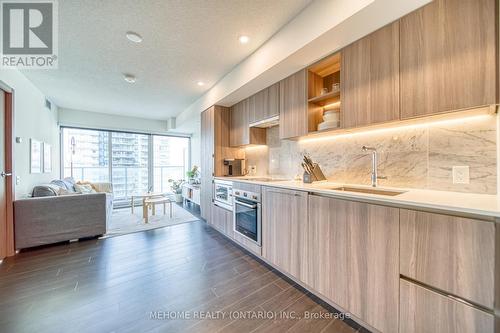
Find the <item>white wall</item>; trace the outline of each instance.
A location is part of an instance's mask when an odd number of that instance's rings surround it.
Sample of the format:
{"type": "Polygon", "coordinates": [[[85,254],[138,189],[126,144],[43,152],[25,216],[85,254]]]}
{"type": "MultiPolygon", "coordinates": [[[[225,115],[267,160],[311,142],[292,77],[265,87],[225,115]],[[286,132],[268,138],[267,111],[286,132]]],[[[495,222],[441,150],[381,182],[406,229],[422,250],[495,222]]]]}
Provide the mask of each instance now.
{"type": "Polygon", "coordinates": [[[23,74],[16,70],[8,69],[10,70],[0,70],[0,80],[14,90],[14,106],[15,120],[14,136],[22,138],[22,143],[16,143],[14,147],[14,177],[20,177],[20,182],[16,187],[16,198],[21,198],[27,196],[31,191],[34,185],[50,181],[59,177],[59,128],[57,122],[57,106],[50,110],[45,107],[45,95],[29,81],[23,74]],[[52,146],[52,173],[30,174],[30,138],[51,144],[52,146]]]}

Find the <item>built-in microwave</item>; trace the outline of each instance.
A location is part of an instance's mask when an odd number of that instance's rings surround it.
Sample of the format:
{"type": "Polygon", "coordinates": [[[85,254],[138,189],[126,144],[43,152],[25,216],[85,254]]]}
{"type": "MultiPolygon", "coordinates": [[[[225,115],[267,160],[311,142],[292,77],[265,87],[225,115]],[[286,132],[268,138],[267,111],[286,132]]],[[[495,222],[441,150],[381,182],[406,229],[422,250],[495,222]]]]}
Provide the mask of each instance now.
{"type": "Polygon", "coordinates": [[[233,211],[234,231],[250,240],[260,246],[262,245],[261,234],[261,211],[260,194],[236,189],[234,191],[234,209],[233,211]]]}
{"type": "Polygon", "coordinates": [[[214,204],[231,211],[233,210],[233,185],[231,181],[222,180],[218,179],[214,179],[214,204]]]}

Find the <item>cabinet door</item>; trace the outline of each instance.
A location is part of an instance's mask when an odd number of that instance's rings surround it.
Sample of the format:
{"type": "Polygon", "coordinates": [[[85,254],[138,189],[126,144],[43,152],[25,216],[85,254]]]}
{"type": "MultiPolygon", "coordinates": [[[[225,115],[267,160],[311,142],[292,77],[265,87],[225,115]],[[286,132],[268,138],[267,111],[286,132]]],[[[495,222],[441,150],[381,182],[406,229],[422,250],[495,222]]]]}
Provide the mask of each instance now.
{"type": "Polygon", "coordinates": [[[399,209],[325,197],[310,196],[307,252],[309,260],[309,274],[306,281],[311,287],[373,327],[383,332],[398,332],[399,276],[399,209]]]}
{"type": "Polygon", "coordinates": [[[398,312],[399,262],[399,209],[369,204],[354,202],[348,202],[347,207],[341,217],[347,220],[349,236],[348,240],[349,302],[349,310],[354,314],[382,332],[398,332],[397,316],[398,312]]]}
{"type": "Polygon", "coordinates": [[[399,99],[399,23],[395,22],[346,47],[343,51],[341,71],[342,79],[342,94],[341,99],[343,107],[344,121],[344,127],[349,128],[398,120],[400,116],[399,99]]]}
{"type": "Polygon", "coordinates": [[[347,242],[348,238],[347,219],[344,218],[347,207],[347,201],[336,200],[325,197],[309,195],[309,221],[307,233],[307,252],[309,269],[304,282],[312,288],[328,298],[346,310],[348,306],[348,290],[347,288],[349,279],[348,272],[347,242]]]}
{"type": "Polygon", "coordinates": [[[211,223],[214,227],[222,233],[231,238],[234,238],[233,223],[233,214],[232,212],[213,204],[212,209],[212,216],[211,223]]]}
{"type": "Polygon", "coordinates": [[[494,293],[495,226],[493,222],[480,221],[472,219],[401,209],[400,274],[410,278],[484,306],[493,309],[494,293]]]}
{"type": "Polygon", "coordinates": [[[430,4],[402,18],[400,22],[401,30],[401,110],[403,119],[496,103],[496,77],[498,73],[496,65],[496,25],[496,0],[435,0],[430,4]]]}
{"type": "Polygon", "coordinates": [[[248,130],[245,130],[245,128],[248,124],[248,114],[249,110],[248,105],[249,104],[247,100],[243,100],[233,106],[231,112],[230,117],[231,121],[230,134],[230,144],[232,147],[236,147],[244,145],[249,141],[248,134],[248,130]]]}
{"type": "Polygon", "coordinates": [[[213,186],[212,182],[214,170],[214,115],[215,111],[214,106],[201,113],[201,188],[200,205],[201,213],[201,217],[210,222],[211,215],[212,197],[213,186]]]}
{"type": "Polygon", "coordinates": [[[307,89],[307,69],[304,69],[279,82],[280,84],[280,106],[280,124],[279,122],[280,139],[294,138],[308,134],[308,112],[307,89]]]}
{"type": "Polygon", "coordinates": [[[249,128],[249,115],[251,110],[255,110],[255,98],[248,98],[233,106],[231,109],[230,144],[231,147],[237,147],[252,144],[262,145],[266,143],[266,130],[262,128],[249,128]]]}
{"type": "Polygon", "coordinates": [[[279,107],[280,103],[279,99],[280,93],[280,84],[279,82],[267,88],[267,95],[265,112],[263,120],[264,119],[266,119],[274,117],[279,115],[279,107]]]}
{"type": "Polygon", "coordinates": [[[261,91],[250,97],[249,98],[250,103],[249,108],[249,124],[259,121],[263,119],[264,119],[266,99],[267,99],[267,90],[265,89],[261,91]]]}
{"type": "Polygon", "coordinates": [[[305,251],[306,234],[308,219],[307,209],[308,207],[308,196],[306,192],[295,191],[264,187],[262,191],[262,237],[263,241],[262,248],[264,258],[284,271],[301,280],[305,280],[305,275],[307,271],[307,257],[305,251]]]}
{"type": "Polygon", "coordinates": [[[421,286],[412,283],[401,279],[400,302],[400,332],[409,333],[431,332],[448,333],[462,332],[479,333],[493,333],[495,320],[493,315],[482,311],[466,304],[427,289],[421,286]]]}

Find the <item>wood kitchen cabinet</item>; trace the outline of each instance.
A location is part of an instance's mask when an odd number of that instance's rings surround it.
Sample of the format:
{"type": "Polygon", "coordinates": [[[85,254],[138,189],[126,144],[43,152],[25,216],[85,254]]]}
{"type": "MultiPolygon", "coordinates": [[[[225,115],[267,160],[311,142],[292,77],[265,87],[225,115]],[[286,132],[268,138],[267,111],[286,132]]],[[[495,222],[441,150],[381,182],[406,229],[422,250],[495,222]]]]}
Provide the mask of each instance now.
{"type": "Polygon", "coordinates": [[[262,145],[266,144],[266,133],[264,128],[250,128],[249,121],[250,109],[255,109],[255,98],[247,98],[231,107],[230,138],[230,147],[237,147],[254,144],[257,145],[262,145]]]}
{"type": "Polygon", "coordinates": [[[309,222],[307,230],[307,244],[306,249],[309,274],[306,275],[305,283],[368,324],[383,332],[398,332],[399,280],[399,209],[339,199],[309,195],[309,222]]]}
{"type": "Polygon", "coordinates": [[[250,124],[275,117],[279,115],[279,82],[261,91],[249,98],[250,102],[249,111],[249,122],[250,124]]]}
{"type": "Polygon", "coordinates": [[[263,187],[262,192],[262,256],[285,272],[301,280],[303,280],[307,271],[307,257],[305,251],[305,247],[308,216],[307,212],[308,202],[308,196],[307,192],[289,190],[267,187],[263,187]]]}
{"type": "Polygon", "coordinates": [[[223,162],[225,158],[244,158],[245,154],[244,150],[236,148],[231,148],[229,145],[230,112],[229,108],[215,105],[202,112],[201,117],[201,158],[200,173],[201,171],[200,206],[201,214],[202,218],[209,222],[212,216],[211,212],[213,192],[213,186],[212,181],[214,176],[224,176],[226,173],[223,162]]]}
{"type": "Polygon", "coordinates": [[[220,207],[212,203],[212,208],[211,212],[212,216],[209,224],[210,224],[215,228],[225,235],[231,238],[234,238],[233,219],[233,212],[220,207]]]}
{"type": "Polygon", "coordinates": [[[409,333],[431,332],[448,333],[464,332],[473,333],[491,333],[495,332],[494,327],[495,319],[493,315],[462,302],[430,290],[424,287],[405,280],[401,279],[400,300],[400,332],[409,333]]]}
{"type": "Polygon", "coordinates": [[[400,55],[401,77],[401,115],[403,119],[411,118],[461,109],[493,104],[497,102],[496,78],[498,74],[496,57],[497,51],[496,17],[498,13],[495,0],[437,0],[400,19],[400,31],[401,51],[400,55]]]}
{"type": "Polygon", "coordinates": [[[495,227],[494,223],[466,218],[401,209],[400,224],[401,231],[400,252],[400,271],[402,275],[430,286],[447,292],[491,309],[494,307],[495,227]]]}
{"type": "Polygon", "coordinates": [[[308,100],[307,91],[308,93],[307,80],[308,73],[307,69],[304,69],[280,81],[279,102],[280,111],[279,112],[280,116],[279,125],[280,139],[287,139],[307,135],[308,133],[308,100]]]}
{"type": "Polygon", "coordinates": [[[214,120],[215,108],[212,107],[202,112],[201,117],[201,163],[200,167],[201,185],[200,190],[201,194],[200,199],[200,209],[201,217],[210,223],[211,215],[211,210],[213,191],[212,181],[214,174],[214,153],[215,145],[214,120]]]}
{"type": "Polygon", "coordinates": [[[341,82],[341,99],[343,107],[343,128],[351,128],[398,120],[400,119],[399,96],[399,22],[395,22],[342,49],[341,82]]]}

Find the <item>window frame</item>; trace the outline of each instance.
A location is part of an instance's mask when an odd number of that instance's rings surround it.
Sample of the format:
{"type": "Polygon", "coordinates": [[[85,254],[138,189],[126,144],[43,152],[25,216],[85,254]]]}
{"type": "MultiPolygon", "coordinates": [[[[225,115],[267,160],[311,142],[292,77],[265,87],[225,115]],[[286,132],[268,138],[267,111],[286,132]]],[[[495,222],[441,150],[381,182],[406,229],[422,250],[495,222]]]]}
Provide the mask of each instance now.
{"type": "Polygon", "coordinates": [[[187,170],[192,169],[192,159],[191,155],[192,147],[192,136],[187,134],[175,133],[168,134],[152,132],[133,131],[125,130],[119,130],[102,128],[86,127],[61,125],[59,128],[59,145],[60,151],[59,155],[60,159],[60,178],[64,179],[64,140],[63,133],[64,129],[91,130],[104,132],[108,132],[108,149],[109,153],[108,172],[110,182],[112,182],[112,173],[113,169],[112,162],[112,133],[122,133],[144,135],[148,135],[148,187],[154,186],[154,160],[153,137],[158,136],[180,138],[184,138],[188,139],[187,149],[188,147],[187,170]]]}

